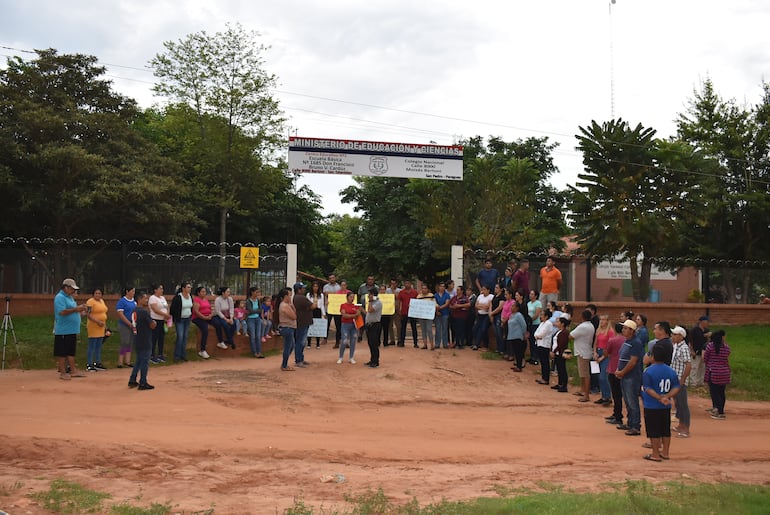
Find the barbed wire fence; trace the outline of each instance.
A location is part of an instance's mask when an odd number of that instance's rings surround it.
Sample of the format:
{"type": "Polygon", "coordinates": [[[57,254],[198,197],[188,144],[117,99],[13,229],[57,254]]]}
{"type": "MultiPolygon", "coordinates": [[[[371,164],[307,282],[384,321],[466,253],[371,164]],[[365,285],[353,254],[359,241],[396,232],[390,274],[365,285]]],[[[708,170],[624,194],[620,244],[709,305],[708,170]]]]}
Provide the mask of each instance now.
{"type": "Polygon", "coordinates": [[[226,243],[224,258],[220,253],[221,246],[218,242],[82,239],[2,237],[0,241],[0,290],[10,293],[27,293],[50,294],[58,290],[63,278],[72,276],[85,291],[98,287],[110,294],[119,294],[125,286],[147,288],[155,284],[163,284],[167,293],[173,293],[181,281],[190,281],[194,286],[203,285],[213,292],[220,286],[229,286],[235,294],[244,295],[249,286],[256,285],[266,294],[276,292],[286,284],[287,255],[285,243],[226,243]],[[240,268],[240,249],[244,246],[259,248],[259,268],[251,271],[250,284],[246,284],[247,271],[240,268]],[[218,284],[219,264],[223,258],[225,262],[225,284],[218,284]]]}

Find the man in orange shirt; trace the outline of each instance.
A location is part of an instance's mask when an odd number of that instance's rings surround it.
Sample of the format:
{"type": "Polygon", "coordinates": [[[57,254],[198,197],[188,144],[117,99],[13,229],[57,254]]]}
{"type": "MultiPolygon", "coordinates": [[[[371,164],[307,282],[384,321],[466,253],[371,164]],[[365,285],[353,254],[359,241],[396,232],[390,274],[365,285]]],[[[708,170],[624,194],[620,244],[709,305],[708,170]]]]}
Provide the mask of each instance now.
{"type": "Polygon", "coordinates": [[[546,260],[546,266],[540,269],[541,286],[541,290],[539,299],[542,305],[546,306],[549,301],[558,302],[558,297],[562,282],[562,274],[555,266],[555,261],[552,256],[548,256],[546,260]]]}

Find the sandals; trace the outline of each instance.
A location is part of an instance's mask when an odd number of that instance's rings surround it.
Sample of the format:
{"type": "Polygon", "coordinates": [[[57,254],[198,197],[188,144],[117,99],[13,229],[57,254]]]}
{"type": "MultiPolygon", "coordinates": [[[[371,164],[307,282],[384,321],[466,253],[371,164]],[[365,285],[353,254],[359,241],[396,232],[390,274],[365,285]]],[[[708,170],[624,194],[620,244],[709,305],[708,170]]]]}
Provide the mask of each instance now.
{"type": "Polygon", "coordinates": [[[650,461],[661,462],[662,460],[662,458],[657,458],[652,455],[653,454],[648,454],[643,457],[646,460],[650,461]]]}

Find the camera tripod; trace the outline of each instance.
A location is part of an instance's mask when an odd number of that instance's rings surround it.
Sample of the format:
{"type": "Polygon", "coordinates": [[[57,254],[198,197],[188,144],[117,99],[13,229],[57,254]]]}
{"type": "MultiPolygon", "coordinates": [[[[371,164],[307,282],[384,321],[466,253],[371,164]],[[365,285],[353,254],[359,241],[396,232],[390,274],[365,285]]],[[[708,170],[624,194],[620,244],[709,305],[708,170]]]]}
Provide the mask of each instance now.
{"type": "Polygon", "coordinates": [[[4,317],[0,330],[3,334],[2,367],[0,370],[4,370],[6,362],[6,351],[8,335],[9,330],[12,335],[21,367],[23,369],[22,357],[21,356],[20,347],[14,330],[10,312],[10,303],[11,297],[7,295],[5,299],[6,304],[4,317]]]}

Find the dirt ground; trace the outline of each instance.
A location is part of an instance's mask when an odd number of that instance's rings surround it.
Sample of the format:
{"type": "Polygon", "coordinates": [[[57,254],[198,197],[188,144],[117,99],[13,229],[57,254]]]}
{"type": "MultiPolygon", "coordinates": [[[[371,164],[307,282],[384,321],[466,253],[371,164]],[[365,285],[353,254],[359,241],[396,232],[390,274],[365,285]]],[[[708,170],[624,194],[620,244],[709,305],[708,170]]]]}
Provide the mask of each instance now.
{"type": "Polygon", "coordinates": [[[416,497],[422,503],[498,495],[499,488],[536,488],[546,482],[577,491],[597,491],[609,483],[635,479],[658,481],[682,479],[766,483],[770,477],[770,403],[731,401],[728,387],[727,421],[712,420],[703,410],[711,405],[705,397],[691,395],[692,437],[673,441],[670,462],[655,463],[642,460],[644,437],[629,437],[603,421],[609,410],[535,383],[536,367],[528,366],[523,373],[513,373],[506,362],[486,360],[470,349],[433,351],[391,347],[383,348],[379,370],[362,366],[370,354],[365,342],[357,348],[357,364],[336,364],[337,351],[330,344],[305,351],[309,368],[282,373],[278,355],[260,361],[215,348],[211,360],[149,369],[154,391],[127,389],[128,370],[113,369],[65,382],[53,371],[0,371],[3,396],[0,429],[0,508],[12,514],[44,512],[26,494],[49,489],[51,479],[63,478],[112,495],[111,504],[125,501],[139,506],[170,502],[177,514],[213,509],[217,513],[280,513],[298,498],[315,507],[345,508],[344,496],[380,487],[393,502],[406,502],[416,497]],[[345,482],[322,481],[340,473],[345,482]]]}

